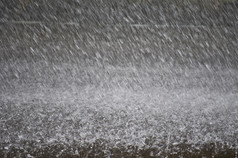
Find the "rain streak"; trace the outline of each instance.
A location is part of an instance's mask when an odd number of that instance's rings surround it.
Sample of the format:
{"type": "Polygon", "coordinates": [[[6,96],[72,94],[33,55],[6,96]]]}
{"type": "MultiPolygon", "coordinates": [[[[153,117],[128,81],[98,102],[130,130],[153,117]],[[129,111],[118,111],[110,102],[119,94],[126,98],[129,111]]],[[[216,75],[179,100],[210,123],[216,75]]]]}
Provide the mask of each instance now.
{"type": "Polygon", "coordinates": [[[88,0],[0,0],[0,158],[22,157],[33,158],[66,158],[71,157],[84,158],[161,158],[238,158],[238,0],[232,0],[88,0]]]}

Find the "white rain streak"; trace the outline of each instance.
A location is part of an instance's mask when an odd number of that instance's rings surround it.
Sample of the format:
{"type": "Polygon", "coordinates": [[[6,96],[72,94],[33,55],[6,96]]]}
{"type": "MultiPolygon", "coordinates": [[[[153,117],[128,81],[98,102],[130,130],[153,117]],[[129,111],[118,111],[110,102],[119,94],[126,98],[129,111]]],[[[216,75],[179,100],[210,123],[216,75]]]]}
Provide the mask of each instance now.
{"type": "Polygon", "coordinates": [[[151,0],[124,0],[120,1],[98,0],[87,1],[75,0],[59,0],[52,2],[36,0],[7,1],[3,0],[0,4],[0,134],[0,157],[65,157],[69,156],[84,157],[156,157],[163,157],[175,155],[182,157],[194,154],[207,157],[211,157],[224,151],[232,151],[233,157],[237,157],[238,143],[238,50],[238,32],[237,26],[238,16],[237,1],[227,0],[216,2],[208,0],[202,4],[185,1],[181,3],[151,0]]]}

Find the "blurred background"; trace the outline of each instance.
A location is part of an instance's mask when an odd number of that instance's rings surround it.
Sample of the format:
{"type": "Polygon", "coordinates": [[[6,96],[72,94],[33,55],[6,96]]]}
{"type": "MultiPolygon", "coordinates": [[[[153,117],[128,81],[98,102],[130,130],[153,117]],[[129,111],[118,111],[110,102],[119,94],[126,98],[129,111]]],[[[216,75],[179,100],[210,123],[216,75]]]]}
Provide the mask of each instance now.
{"type": "MultiPolygon", "coordinates": [[[[5,84],[5,76],[10,80],[22,75],[25,80],[31,76],[37,80],[40,77],[35,73],[23,75],[26,73],[35,69],[28,64],[36,65],[41,60],[41,65],[51,72],[41,72],[43,68],[37,72],[41,77],[46,83],[48,79],[43,78],[51,73],[59,75],[64,73],[68,77],[78,69],[89,66],[99,67],[116,66],[122,67],[141,66],[152,68],[159,66],[175,68],[182,67],[202,67],[237,68],[238,55],[237,26],[238,16],[237,1],[233,0],[222,0],[218,1],[208,0],[186,0],[172,1],[168,0],[164,1],[158,0],[122,0],[118,1],[100,0],[91,1],[77,0],[52,1],[24,0],[1,0],[1,6],[0,32],[1,36],[0,58],[2,67],[1,80],[5,84]],[[66,68],[67,63],[76,64],[77,69],[66,68]],[[22,64],[22,66],[11,69],[11,62],[22,64]],[[6,63],[9,67],[4,67],[6,63]],[[56,70],[60,66],[60,70],[56,70]]],[[[95,76],[91,77],[96,80],[95,76]]]]}

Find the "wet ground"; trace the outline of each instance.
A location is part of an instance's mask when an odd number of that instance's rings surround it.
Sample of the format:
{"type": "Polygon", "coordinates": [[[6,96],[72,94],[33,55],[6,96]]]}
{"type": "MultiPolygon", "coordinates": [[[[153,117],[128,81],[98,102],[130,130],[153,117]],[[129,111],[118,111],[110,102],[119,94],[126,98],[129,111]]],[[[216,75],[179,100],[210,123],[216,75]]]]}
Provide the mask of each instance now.
{"type": "Polygon", "coordinates": [[[28,1],[19,4],[14,1],[0,2],[6,6],[1,12],[3,16],[0,21],[0,150],[0,157],[173,157],[194,157],[237,158],[238,142],[238,55],[237,8],[236,3],[189,3],[181,5],[174,3],[150,1],[119,3],[110,2],[104,3],[100,1],[95,2],[71,1],[43,3],[28,1]]]}

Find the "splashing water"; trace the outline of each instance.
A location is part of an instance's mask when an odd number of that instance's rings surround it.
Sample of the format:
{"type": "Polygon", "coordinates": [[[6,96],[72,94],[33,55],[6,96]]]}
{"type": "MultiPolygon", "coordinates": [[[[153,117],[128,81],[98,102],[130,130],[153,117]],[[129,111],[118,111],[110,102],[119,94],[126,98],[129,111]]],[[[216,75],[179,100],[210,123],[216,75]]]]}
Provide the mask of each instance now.
{"type": "Polygon", "coordinates": [[[83,1],[78,0],[49,2],[45,1],[7,1],[3,0],[0,5],[0,73],[0,157],[134,157],[171,157],[175,156],[192,157],[210,157],[218,156],[237,157],[238,139],[238,98],[238,51],[237,25],[238,15],[237,2],[227,0],[215,2],[181,1],[181,3],[169,1],[144,0],[100,1],[83,1]]]}

